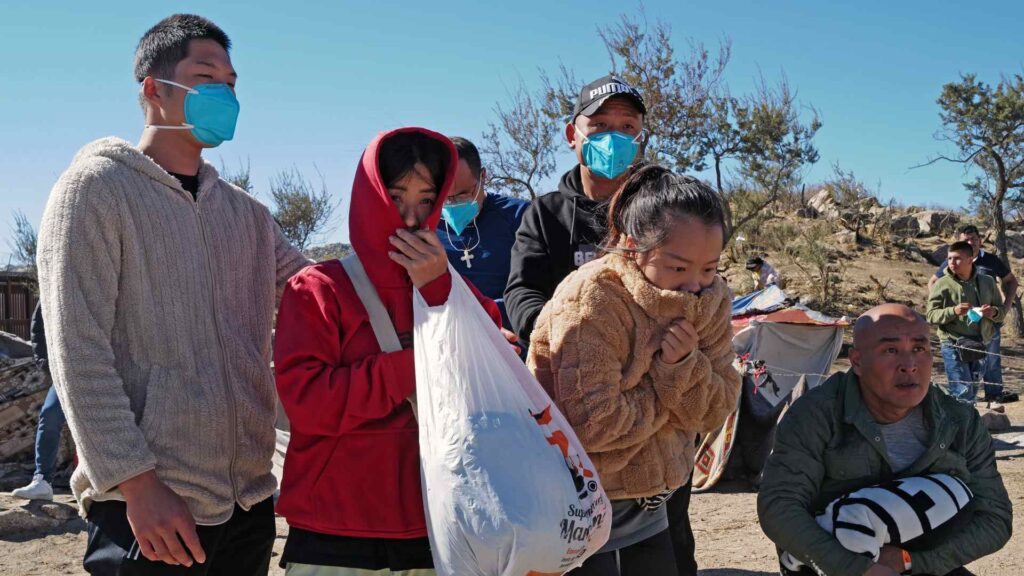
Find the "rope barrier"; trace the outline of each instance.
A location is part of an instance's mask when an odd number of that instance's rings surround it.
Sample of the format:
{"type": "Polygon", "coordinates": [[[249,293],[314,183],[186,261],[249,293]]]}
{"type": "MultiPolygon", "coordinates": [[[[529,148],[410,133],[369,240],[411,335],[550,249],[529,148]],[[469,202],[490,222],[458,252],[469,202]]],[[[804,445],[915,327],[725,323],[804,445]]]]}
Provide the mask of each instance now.
{"type": "MultiPolygon", "coordinates": [[[[777,375],[796,376],[814,376],[826,379],[832,374],[825,374],[809,372],[802,372],[790,370],[785,368],[764,363],[762,365],[772,373],[777,375]]],[[[1002,384],[1004,389],[1020,393],[1024,391],[1024,382],[1018,383],[1009,383],[1004,380],[1002,384]]],[[[983,386],[985,384],[998,385],[998,383],[983,381],[985,380],[973,381],[954,380],[952,383],[967,385],[983,386]]],[[[1013,358],[1015,359],[1024,362],[1024,358],[1013,358]]],[[[944,379],[947,385],[951,383],[948,379],[944,379]]],[[[933,377],[933,383],[935,382],[933,377]]]]}

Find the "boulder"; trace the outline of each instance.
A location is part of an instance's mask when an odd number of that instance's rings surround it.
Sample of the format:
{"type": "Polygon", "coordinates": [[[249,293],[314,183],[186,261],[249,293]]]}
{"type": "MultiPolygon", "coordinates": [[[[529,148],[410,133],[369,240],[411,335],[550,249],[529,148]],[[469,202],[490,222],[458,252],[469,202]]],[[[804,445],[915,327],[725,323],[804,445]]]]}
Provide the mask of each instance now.
{"type": "Polygon", "coordinates": [[[66,504],[60,503],[49,503],[40,506],[40,510],[52,518],[59,521],[66,521],[76,517],[78,513],[77,509],[66,504]]]}
{"type": "Polygon", "coordinates": [[[34,514],[26,508],[13,508],[6,510],[0,511],[0,537],[7,537],[29,533],[44,531],[55,527],[61,522],[48,516],[34,514]]]}
{"type": "Polygon", "coordinates": [[[1011,423],[1009,418],[1006,414],[987,409],[978,409],[982,420],[990,432],[997,432],[1006,431],[1011,428],[1011,423]]]}
{"type": "Polygon", "coordinates": [[[857,245],[857,234],[853,231],[843,229],[836,233],[834,237],[836,242],[841,246],[849,248],[857,245]]]}
{"type": "Polygon", "coordinates": [[[808,206],[812,208],[821,216],[827,218],[835,218],[839,216],[840,212],[840,207],[831,188],[825,187],[813,196],[808,202],[808,206]]]}
{"type": "Polygon", "coordinates": [[[820,215],[815,208],[808,206],[798,209],[795,213],[795,215],[800,218],[804,218],[813,219],[818,218],[820,215]]]}
{"type": "Polygon", "coordinates": [[[856,203],[859,210],[863,212],[869,212],[877,208],[883,208],[877,199],[873,196],[868,196],[870,197],[863,198],[856,203]]]}
{"type": "Polygon", "coordinates": [[[913,215],[918,221],[920,235],[931,235],[944,236],[954,233],[961,217],[957,214],[949,211],[927,210],[913,215]]]}
{"type": "Polygon", "coordinates": [[[890,227],[892,233],[897,236],[906,237],[913,237],[918,235],[921,231],[919,219],[912,215],[906,215],[893,218],[890,227]]]}

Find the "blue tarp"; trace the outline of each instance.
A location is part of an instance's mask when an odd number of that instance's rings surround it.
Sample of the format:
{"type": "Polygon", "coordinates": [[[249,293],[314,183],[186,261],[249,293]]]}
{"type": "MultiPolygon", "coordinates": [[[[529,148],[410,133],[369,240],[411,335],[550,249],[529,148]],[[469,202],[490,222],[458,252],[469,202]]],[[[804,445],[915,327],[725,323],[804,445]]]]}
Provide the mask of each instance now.
{"type": "Polygon", "coordinates": [[[786,294],[776,285],[771,285],[762,290],[748,294],[744,296],[734,298],[732,302],[732,316],[734,317],[747,315],[757,313],[766,313],[781,309],[785,307],[786,294]]]}

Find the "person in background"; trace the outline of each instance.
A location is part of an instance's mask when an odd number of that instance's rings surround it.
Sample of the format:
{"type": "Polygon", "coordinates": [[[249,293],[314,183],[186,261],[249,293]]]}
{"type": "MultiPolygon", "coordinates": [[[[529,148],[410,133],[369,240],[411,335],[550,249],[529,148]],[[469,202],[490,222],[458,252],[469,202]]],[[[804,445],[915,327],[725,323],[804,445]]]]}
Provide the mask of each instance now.
{"type": "Polygon", "coordinates": [[[510,196],[485,192],[487,170],[482,166],[479,153],[474,144],[465,138],[453,137],[452,141],[458,153],[459,161],[455,177],[454,188],[442,208],[442,222],[437,229],[437,234],[448,255],[448,261],[464,277],[470,280],[482,294],[495,302],[501,311],[503,326],[510,326],[504,299],[504,292],[508,281],[511,262],[511,253],[527,202],[510,196]]]}
{"type": "MultiPolygon", "coordinates": [[[[975,253],[974,264],[978,271],[996,279],[1001,290],[1003,310],[1011,310],[1019,285],[1018,279],[1001,258],[983,249],[981,236],[977,227],[973,225],[964,225],[958,232],[958,240],[969,243],[975,253]]],[[[1016,393],[1004,393],[1001,354],[1001,332],[1002,322],[996,324],[997,329],[988,344],[986,360],[982,377],[987,401],[996,403],[1018,399],[1016,393]]],[[[940,264],[935,273],[929,280],[929,291],[946,272],[949,264],[947,259],[940,264]]]]}
{"type": "Polygon", "coordinates": [[[750,273],[754,281],[754,291],[761,290],[769,286],[780,284],[780,275],[772,265],[759,256],[749,258],[746,262],[745,267],[750,273]]]}
{"type": "Polygon", "coordinates": [[[1005,316],[1002,299],[994,278],[980,272],[974,263],[973,247],[967,241],[958,241],[949,246],[946,273],[932,285],[927,306],[926,316],[929,323],[936,326],[948,383],[950,396],[973,403],[976,397],[976,383],[980,381],[985,371],[986,358],[985,351],[998,329],[998,324],[1005,316]],[[972,354],[980,357],[972,359],[972,354]]]}
{"type": "MultiPolygon", "coordinates": [[[[35,446],[35,471],[31,482],[27,485],[12,491],[11,496],[32,500],[53,500],[52,482],[58,454],[61,434],[66,422],[66,418],[60,404],[56,388],[51,384],[39,413],[35,446]]],[[[37,303],[31,322],[31,342],[36,363],[40,370],[44,372],[46,380],[53,384],[48,364],[44,324],[41,309],[41,305],[37,303]]]]}

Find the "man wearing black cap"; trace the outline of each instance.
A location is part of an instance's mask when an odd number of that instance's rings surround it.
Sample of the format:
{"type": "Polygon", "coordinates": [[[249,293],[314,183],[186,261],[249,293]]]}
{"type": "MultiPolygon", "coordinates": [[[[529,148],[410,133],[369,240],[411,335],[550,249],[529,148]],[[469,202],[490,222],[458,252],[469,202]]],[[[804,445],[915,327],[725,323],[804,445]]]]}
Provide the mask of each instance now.
{"type": "Polygon", "coordinates": [[[544,305],[552,296],[556,287],[569,273],[597,256],[599,246],[605,234],[606,202],[626,179],[628,167],[637,159],[646,106],[639,92],[615,76],[606,76],[583,87],[571,120],[565,127],[566,142],[575,153],[579,164],[561,176],[558,191],[537,198],[526,210],[513,247],[510,276],[505,292],[506,305],[514,330],[524,342],[528,343],[536,319],[544,305]]]}
{"type": "MultiPolygon", "coordinates": [[[[509,281],[505,291],[507,310],[514,330],[524,343],[528,343],[537,317],[561,281],[580,266],[597,257],[606,229],[607,202],[627,178],[629,166],[639,160],[644,118],[647,111],[643,98],[637,90],[614,75],[608,75],[582,87],[571,121],[565,127],[565,142],[575,153],[578,164],[562,176],[557,191],[537,198],[525,211],[512,251],[509,281]]],[[[602,551],[617,550],[609,554],[597,554],[575,574],[603,574],[607,564],[616,565],[607,559],[622,552],[619,562],[629,563],[639,555],[653,562],[660,556],[655,549],[643,551],[646,541],[637,543],[627,554],[624,540],[615,543],[617,532],[643,533],[647,527],[641,525],[655,514],[631,510],[613,517],[613,537],[602,551]]],[[[697,575],[693,538],[688,516],[690,488],[689,483],[676,492],[667,505],[673,549],[679,576],[697,575]]],[[[672,574],[675,567],[665,570],[660,566],[645,573],[672,574]]]]}

